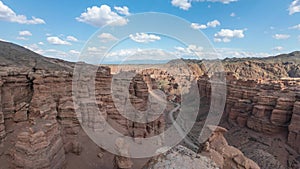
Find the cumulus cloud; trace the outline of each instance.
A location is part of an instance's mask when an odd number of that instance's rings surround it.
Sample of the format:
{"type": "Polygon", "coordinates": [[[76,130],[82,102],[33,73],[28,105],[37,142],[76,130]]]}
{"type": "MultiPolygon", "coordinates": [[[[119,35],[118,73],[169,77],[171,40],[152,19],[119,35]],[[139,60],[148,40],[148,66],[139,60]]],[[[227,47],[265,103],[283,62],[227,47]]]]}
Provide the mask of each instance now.
{"type": "Polygon", "coordinates": [[[137,33],[134,35],[132,34],[128,36],[134,41],[140,43],[146,43],[153,42],[157,41],[161,39],[159,36],[152,34],[141,33],[137,33]]]}
{"type": "Polygon", "coordinates": [[[300,30],[300,24],[296,25],[288,28],[291,29],[296,29],[300,30]]]}
{"type": "Polygon", "coordinates": [[[190,56],[194,56],[192,57],[197,56],[195,57],[199,56],[202,56],[203,52],[203,47],[198,46],[194,45],[189,45],[189,46],[185,48],[183,47],[175,47],[175,54],[180,57],[190,56]]]}
{"type": "Polygon", "coordinates": [[[188,10],[191,6],[191,2],[188,0],[172,0],[171,2],[173,6],[178,7],[183,10],[188,10]]]}
{"type": "Polygon", "coordinates": [[[106,43],[107,42],[114,41],[118,40],[116,37],[109,33],[103,33],[101,34],[97,37],[101,40],[99,41],[106,43]]]}
{"type": "Polygon", "coordinates": [[[45,24],[45,22],[44,20],[39,18],[33,17],[30,19],[29,19],[24,15],[19,15],[15,13],[12,9],[4,4],[2,3],[4,2],[0,1],[0,20],[5,21],[17,23],[22,24],[45,24]]]}
{"type": "Polygon", "coordinates": [[[219,2],[225,4],[230,4],[228,3],[239,1],[237,0],[172,0],[171,2],[173,6],[178,7],[183,10],[190,10],[188,9],[192,7],[192,4],[190,3],[195,2],[219,2]]]}
{"type": "Polygon", "coordinates": [[[126,6],[122,6],[124,7],[114,7],[114,8],[117,12],[118,13],[121,15],[129,16],[130,15],[129,8],[126,6]]]}
{"type": "Polygon", "coordinates": [[[225,43],[229,42],[234,38],[243,38],[245,37],[244,32],[244,30],[235,30],[225,29],[221,29],[221,31],[215,34],[214,37],[214,41],[217,42],[225,42],[225,43]]]}
{"type": "Polygon", "coordinates": [[[206,25],[202,24],[201,25],[196,23],[192,23],[191,26],[193,29],[197,30],[201,29],[205,29],[210,28],[208,27],[214,28],[221,25],[221,24],[218,20],[215,20],[208,22],[206,25]]]}
{"type": "Polygon", "coordinates": [[[282,46],[278,46],[272,49],[275,51],[279,51],[278,52],[283,50],[284,48],[282,46]]]}
{"type": "Polygon", "coordinates": [[[126,25],[128,21],[128,20],[120,16],[115,12],[112,11],[110,6],[106,5],[101,5],[100,7],[96,6],[91,7],[87,8],[86,12],[82,13],[79,18],[78,16],[76,19],[77,21],[89,24],[97,27],[101,27],[107,24],[114,24],[115,26],[119,26],[126,25]]]}
{"type": "Polygon", "coordinates": [[[288,9],[289,13],[289,15],[294,15],[292,14],[296,13],[300,12],[300,0],[294,0],[290,5],[288,9]]]}
{"type": "Polygon", "coordinates": [[[206,25],[202,24],[201,25],[197,23],[193,23],[192,22],[191,27],[196,30],[202,29],[206,29],[208,27],[206,25]]]}
{"type": "Polygon", "coordinates": [[[221,24],[218,20],[214,20],[212,21],[207,23],[207,26],[210,27],[214,28],[221,25],[221,24]]]}
{"type": "Polygon", "coordinates": [[[20,31],[19,34],[21,36],[32,36],[32,33],[29,31],[20,31]]]}
{"type": "Polygon", "coordinates": [[[290,38],[290,35],[286,34],[277,34],[273,35],[273,38],[278,40],[282,40],[290,38]]]}
{"type": "Polygon", "coordinates": [[[67,41],[60,39],[59,37],[51,36],[52,37],[47,37],[47,41],[51,44],[56,45],[71,45],[71,43],[67,41]]]}
{"type": "Polygon", "coordinates": [[[71,50],[70,49],[69,54],[76,56],[79,56],[80,52],[76,50],[71,50]]]}
{"type": "Polygon", "coordinates": [[[102,46],[97,47],[93,46],[94,47],[88,47],[86,51],[83,52],[83,55],[91,57],[96,56],[101,56],[101,57],[105,55],[107,48],[108,47],[102,46]]]}
{"type": "Polygon", "coordinates": [[[72,36],[67,36],[67,40],[73,42],[78,42],[78,39],[76,37],[72,36]]]}

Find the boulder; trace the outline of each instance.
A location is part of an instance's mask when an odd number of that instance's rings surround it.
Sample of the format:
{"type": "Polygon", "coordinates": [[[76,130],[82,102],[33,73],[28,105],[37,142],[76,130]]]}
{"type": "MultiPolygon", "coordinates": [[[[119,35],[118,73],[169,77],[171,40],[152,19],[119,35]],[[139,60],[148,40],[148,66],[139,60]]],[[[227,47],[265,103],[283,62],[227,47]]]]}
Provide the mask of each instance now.
{"type": "MultiPolygon", "coordinates": [[[[201,168],[210,169],[217,169],[219,168],[216,163],[209,158],[205,157],[205,156],[200,154],[200,155],[187,148],[180,145],[178,145],[167,152],[163,154],[156,157],[154,157],[142,168],[145,169],[165,169],[169,168],[176,169],[197,169],[201,168]]],[[[221,157],[220,160],[222,160],[221,157]]],[[[219,163],[222,164],[222,162],[219,163]]]]}

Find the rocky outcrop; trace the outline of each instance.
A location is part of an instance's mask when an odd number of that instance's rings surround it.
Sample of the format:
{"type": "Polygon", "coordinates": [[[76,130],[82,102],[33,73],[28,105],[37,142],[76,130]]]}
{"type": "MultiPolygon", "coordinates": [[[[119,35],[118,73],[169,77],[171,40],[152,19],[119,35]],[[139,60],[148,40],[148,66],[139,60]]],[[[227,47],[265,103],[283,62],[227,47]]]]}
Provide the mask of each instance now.
{"type": "Polygon", "coordinates": [[[289,126],[289,131],[288,142],[294,149],[300,153],[300,103],[298,100],[294,105],[292,119],[291,124],[289,126]]]}
{"type": "MultiPolygon", "coordinates": [[[[2,138],[3,140],[5,136],[6,135],[4,121],[4,115],[2,111],[2,104],[0,104],[0,144],[2,142],[2,138]]],[[[1,88],[3,84],[1,76],[0,77],[0,88],[1,88]]],[[[0,90],[0,96],[2,96],[2,90],[0,90]]],[[[2,102],[2,97],[0,97],[0,103],[2,102]]]]}
{"type": "Polygon", "coordinates": [[[260,169],[260,167],[253,161],[245,156],[244,155],[240,150],[234,147],[229,145],[223,135],[227,130],[224,128],[216,126],[208,126],[208,130],[211,130],[213,133],[211,137],[204,143],[204,147],[202,152],[199,154],[207,157],[211,159],[216,163],[218,167],[225,169],[230,169],[234,168],[239,169],[260,169]]]}
{"type": "Polygon", "coordinates": [[[250,149],[252,150],[247,150],[245,151],[245,155],[256,162],[262,169],[270,169],[268,168],[277,169],[284,169],[284,168],[278,161],[274,156],[267,152],[260,149],[250,149]]]}
{"type": "Polygon", "coordinates": [[[4,139],[6,134],[4,122],[4,117],[3,112],[0,111],[0,144],[2,141],[2,139],[4,139]]]}
{"type": "Polygon", "coordinates": [[[127,157],[130,156],[129,151],[129,145],[126,144],[123,138],[118,138],[116,141],[115,145],[117,150],[118,155],[116,156],[115,157],[115,165],[117,169],[131,169],[133,165],[133,163],[130,158],[127,157]]]}
{"type": "Polygon", "coordinates": [[[13,156],[13,160],[14,168],[18,169],[25,168],[48,169],[60,169],[64,167],[65,163],[65,152],[63,148],[63,141],[60,135],[59,127],[56,121],[39,121],[36,125],[30,128],[26,131],[18,134],[13,156]]]}
{"type": "Polygon", "coordinates": [[[191,150],[188,149],[182,146],[176,146],[166,153],[157,157],[155,157],[148,162],[143,168],[146,169],[160,169],[165,168],[182,169],[186,168],[193,169],[205,168],[206,169],[216,169],[218,168],[216,164],[210,159],[202,155],[197,154],[191,150]]]}

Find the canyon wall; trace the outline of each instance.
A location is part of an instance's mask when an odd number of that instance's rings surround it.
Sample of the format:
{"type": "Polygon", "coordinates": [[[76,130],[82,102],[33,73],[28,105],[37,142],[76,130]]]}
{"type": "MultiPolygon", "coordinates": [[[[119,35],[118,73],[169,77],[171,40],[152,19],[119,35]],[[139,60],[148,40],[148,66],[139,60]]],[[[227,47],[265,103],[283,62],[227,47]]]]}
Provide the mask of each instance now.
{"type": "MultiPolygon", "coordinates": [[[[87,102],[83,105],[77,105],[72,98],[72,89],[73,73],[69,71],[51,71],[40,69],[24,69],[14,68],[1,70],[0,83],[1,94],[0,103],[0,141],[4,142],[11,137],[17,137],[12,146],[12,159],[14,168],[62,168],[65,164],[65,154],[70,153],[80,154],[82,150],[82,146],[79,140],[79,133],[83,131],[80,125],[80,119],[84,126],[95,130],[102,129],[105,121],[111,122],[125,135],[131,136],[135,138],[143,138],[158,134],[164,130],[164,118],[162,115],[154,121],[145,124],[130,121],[121,115],[115,107],[111,92],[111,88],[112,76],[108,67],[99,67],[96,75],[94,88],[85,85],[81,86],[78,91],[87,102]],[[97,106],[105,119],[98,119],[95,112],[99,111],[93,106],[97,106]],[[91,96],[91,89],[95,89],[95,94],[96,102],[90,100],[91,96]],[[82,113],[76,114],[76,110],[79,112],[89,112],[86,114],[82,113]],[[6,128],[10,128],[10,133],[7,134],[6,128]]],[[[149,93],[148,89],[153,87],[152,79],[149,76],[137,74],[130,83],[129,89],[130,95],[130,101],[135,108],[143,112],[147,107],[149,93]]],[[[75,83],[82,83],[75,80],[75,83]]],[[[85,79],[88,81],[93,79],[85,79]]]]}
{"type": "MultiPolygon", "coordinates": [[[[227,95],[226,106],[223,117],[231,124],[249,128],[255,131],[262,133],[270,134],[287,133],[288,135],[288,144],[299,152],[299,117],[300,79],[294,78],[290,78],[278,80],[245,80],[236,78],[233,73],[227,73],[227,91],[227,95]]],[[[198,82],[201,91],[200,95],[210,99],[211,91],[211,85],[207,76],[203,76],[198,82]]]]}

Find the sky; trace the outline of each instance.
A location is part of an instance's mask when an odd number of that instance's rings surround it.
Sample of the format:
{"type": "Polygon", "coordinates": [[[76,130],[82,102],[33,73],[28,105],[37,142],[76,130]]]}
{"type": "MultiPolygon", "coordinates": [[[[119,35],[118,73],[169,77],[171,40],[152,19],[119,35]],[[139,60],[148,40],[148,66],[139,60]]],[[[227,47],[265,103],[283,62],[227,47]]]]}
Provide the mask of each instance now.
{"type": "Polygon", "coordinates": [[[263,57],[300,50],[300,0],[170,0],[50,0],[46,1],[34,0],[1,0],[0,5],[0,40],[12,42],[23,46],[45,56],[58,58],[71,61],[80,61],[80,56],[92,53],[100,55],[106,54],[105,59],[109,62],[129,58],[136,60],[148,58],[153,60],[166,59],[173,57],[195,57],[195,53],[207,56],[205,43],[209,43],[219,54],[218,58],[235,57],[263,57]],[[175,24],[165,28],[171,30],[175,29],[174,34],[186,35],[185,42],[181,39],[175,39],[166,35],[168,31],[158,31],[157,27],[167,26],[173,15],[174,23],[176,18],[184,20],[182,28],[175,24]],[[138,18],[140,13],[151,12],[169,14],[170,19],[162,17],[156,21],[145,18],[138,18]],[[133,30],[128,32],[120,33],[127,28],[133,30]],[[190,32],[201,35],[194,35],[190,32]]]}

